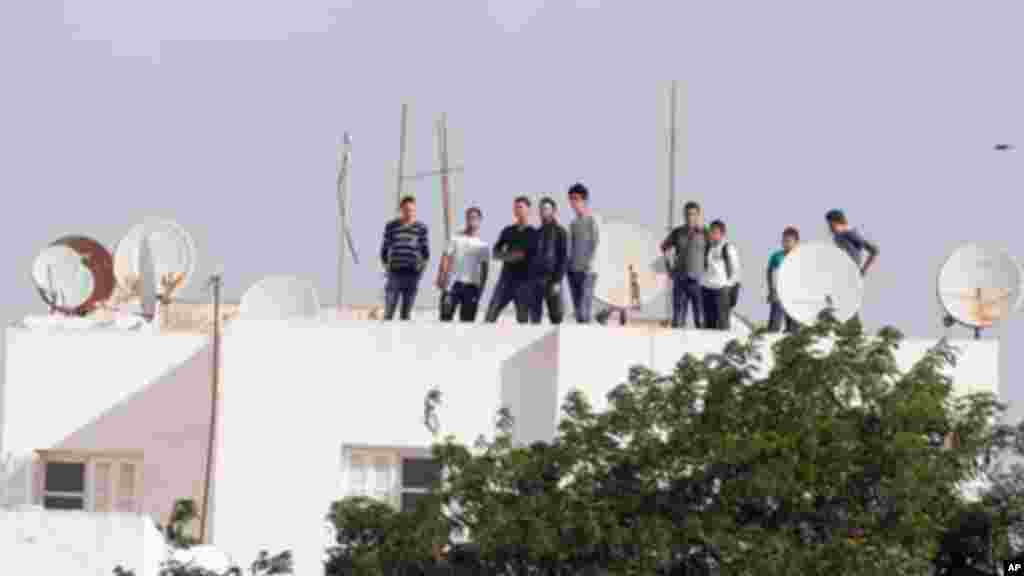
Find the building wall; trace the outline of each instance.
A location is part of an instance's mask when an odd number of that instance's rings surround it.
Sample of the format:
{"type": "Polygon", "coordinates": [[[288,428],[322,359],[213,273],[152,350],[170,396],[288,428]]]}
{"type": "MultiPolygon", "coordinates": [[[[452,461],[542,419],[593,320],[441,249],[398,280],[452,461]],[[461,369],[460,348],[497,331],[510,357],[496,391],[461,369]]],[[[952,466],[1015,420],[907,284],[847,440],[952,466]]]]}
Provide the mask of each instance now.
{"type": "MultiPolygon", "coordinates": [[[[206,336],[183,334],[156,335],[137,332],[97,332],[67,333],[10,329],[6,333],[8,358],[4,388],[4,410],[0,413],[1,451],[22,459],[39,449],[57,449],[99,451],[140,451],[144,452],[142,511],[164,521],[178,498],[201,499],[201,483],[209,421],[210,370],[212,360],[206,336]]],[[[24,505],[25,470],[9,471],[13,489],[7,492],[24,505]]]]}
{"type": "MultiPolygon", "coordinates": [[[[599,409],[607,392],[626,379],[630,365],[642,364],[667,373],[687,351],[700,356],[720,349],[734,335],[694,331],[654,332],[643,326],[613,330],[594,326],[533,326],[412,324],[348,321],[303,321],[260,323],[234,322],[224,340],[224,393],[221,408],[212,531],[215,543],[236,557],[252,557],[260,548],[294,551],[297,573],[315,572],[322,556],[322,522],[330,502],[343,496],[341,450],[344,445],[428,447],[432,440],[423,423],[423,400],[431,385],[438,384],[444,396],[440,414],[441,433],[471,444],[479,435],[492,436],[496,408],[507,403],[516,418],[515,436],[522,441],[549,439],[554,434],[561,402],[571,388],[580,388],[599,409]],[[272,522],[252,523],[252,511],[255,506],[272,522]]],[[[997,390],[998,348],[995,342],[959,342],[966,350],[953,375],[961,391],[997,390]]],[[[905,369],[934,342],[910,341],[902,346],[897,358],[905,369]]]]}
{"type": "Polygon", "coordinates": [[[23,510],[0,510],[0,560],[5,574],[16,574],[110,576],[117,565],[134,571],[138,576],[155,575],[167,552],[162,537],[150,519],[140,515],[118,514],[89,514],[61,511],[23,510]]]}

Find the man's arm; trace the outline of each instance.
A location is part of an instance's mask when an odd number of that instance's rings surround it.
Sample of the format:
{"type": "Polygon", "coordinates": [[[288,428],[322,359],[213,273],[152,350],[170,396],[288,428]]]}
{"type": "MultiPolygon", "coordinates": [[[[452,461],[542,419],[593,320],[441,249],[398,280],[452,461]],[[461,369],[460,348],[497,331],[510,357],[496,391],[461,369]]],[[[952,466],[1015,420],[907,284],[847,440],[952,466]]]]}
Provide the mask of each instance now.
{"type": "Polygon", "coordinates": [[[596,219],[591,218],[592,228],[592,242],[587,257],[586,270],[593,272],[593,265],[598,247],[600,242],[600,235],[599,226],[596,219]]]}
{"type": "Polygon", "coordinates": [[[480,265],[481,266],[480,275],[480,282],[479,291],[481,296],[482,296],[486,287],[488,279],[489,271],[489,260],[485,258],[482,261],[480,265]]]}
{"type": "Polygon", "coordinates": [[[568,250],[567,232],[563,227],[558,227],[556,235],[556,264],[554,281],[560,283],[565,276],[568,268],[568,259],[569,255],[568,250]]]}
{"type": "Polygon", "coordinates": [[[388,256],[393,240],[393,236],[392,232],[393,228],[390,222],[385,227],[380,252],[380,258],[383,265],[386,269],[388,262],[388,256]]]}
{"type": "Polygon", "coordinates": [[[674,247],[675,243],[674,241],[677,233],[677,229],[673,229],[664,240],[661,244],[660,247],[661,252],[666,253],[669,249],[674,247]]]}
{"type": "Polygon", "coordinates": [[[774,272],[775,274],[774,259],[769,261],[766,273],[768,292],[768,302],[774,302],[777,298],[775,291],[774,272]]]}
{"type": "Polygon", "coordinates": [[[864,238],[858,231],[854,230],[852,234],[854,241],[864,250],[868,252],[868,256],[861,269],[862,276],[867,274],[867,273],[877,259],[880,251],[878,245],[871,241],[864,238]]]}
{"type": "Polygon", "coordinates": [[[422,259],[420,263],[420,269],[421,271],[425,269],[429,260],[430,256],[428,229],[425,225],[421,225],[418,236],[420,255],[422,259]]]}
{"type": "Polygon", "coordinates": [[[454,252],[454,241],[450,241],[443,254],[442,255],[439,265],[438,273],[436,281],[436,285],[438,288],[443,290],[447,283],[448,277],[450,270],[450,264],[451,258],[454,252]]]}

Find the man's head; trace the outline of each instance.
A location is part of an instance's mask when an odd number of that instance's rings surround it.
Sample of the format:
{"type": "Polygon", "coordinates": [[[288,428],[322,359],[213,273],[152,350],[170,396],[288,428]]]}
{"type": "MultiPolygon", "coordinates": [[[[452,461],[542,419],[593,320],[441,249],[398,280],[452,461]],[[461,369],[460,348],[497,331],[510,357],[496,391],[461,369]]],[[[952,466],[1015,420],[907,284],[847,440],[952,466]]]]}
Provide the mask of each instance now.
{"type": "Polygon", "coordinates": [[[581,183],[576,183],[569,188],[568,194],[570,205],[577,215],[581,215],[584,213],[589,200],[589,190],[581,183]]]}
{"type": "Polygon", "coordinates": [[[474,206],[467,209],[465,213],[466,227],[468,233],[475,234],[479,232],[482,221],[482,212],[480,208],[474,206]]]}
{"type": "Polygon", "coordinates": [[[782,242],[783,250],[787,253],[791,251],[799,242],[800,236],[797,228],[791,226],[786,228],[785,228],[782,234],[782,242]]]}
{"type": "Polygon", "coordinates": [[[848,223],[845,214],[840,210],[834,209],[827,212],[825,216],[827,222],[831,233],[836,234],[845,231],[848,227],[848,223]]]}
{"type": "Polygon", "coordinates": [[[415,199],[411,196],[406,196],[401,199],[399,208],[401,220],[405,222],[410,222],[415,220],[416,212],[416,204],[415,199]]]}
{"type": "Polygon", "coordinates": [[[539,204],[540,215],[543,222],[548,222],[553,220],[557,212],[557,206],[554,200],[549,197],[544,197],[539,204]]]}
{"type": "Polygon", "coordinates": [[[691,227],[699,227],[701,224],[701,209],[699,204],[693,201],[688,201],[684,207],[684,213],[687,225],[691,227]]]}
{"type": "Polygon", "coordinates": [[[528,223],[529,217],[529,212],[531,205],[529,198],[525,196],[519,196],[514,200],[513,213],[515,222],[520,225],[524,225],[528,223]]]}
{"type": "Polygon", "coordinates": [[[715,220],[710,224],[709,231],[709,237],[712,242],[719,242],[726,236],[726,224],[721,220],[715,220]]]}

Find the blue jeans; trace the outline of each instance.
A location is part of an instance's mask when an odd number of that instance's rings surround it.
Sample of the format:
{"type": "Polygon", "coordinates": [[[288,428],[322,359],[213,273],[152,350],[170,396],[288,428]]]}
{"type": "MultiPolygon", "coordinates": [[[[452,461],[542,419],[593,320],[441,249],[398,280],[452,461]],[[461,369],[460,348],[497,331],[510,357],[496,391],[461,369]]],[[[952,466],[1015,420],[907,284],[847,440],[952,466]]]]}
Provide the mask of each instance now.
{"type": "Polygon", "coordinates": [[[523,324],[529,321],[530,312],[534,304],[534,292],[532,282],[527,278],[511,278],[502,273],[499,279],[491,298],[484,322],[495,323],[508,303],[514,302],[517,322],[523,324]]]}
{"type": "Polygon", "coordinates": [[[417,272],[404,272],[394,271],[389,273],[385,289],[385,306],[384,319],[389,321],[393,319],[400,298],[401,299],[400,320],[409,320],[416,297],[421,274],[417,272]]]}
{"type": "Polygon", "coordinates": [[[699,281],[684,274],[673,277],[672,302],[672,316],[671,327],[676,328],[684,327],[686,323],[688,304],[693,310],[693,322],[695,328],[705,328],[705,322],[704,299],[699,281]]]}
{"type": "Polygon", "coordinates": [[[576,322],[582,324],[590,323],[592,318],[592,307],[594,288],[596,281],[596,273],[591,272],[573,271],[569,271],[568,278],[571,298],[573,304],[576,322]]]}
{"type": "Polygon", "coordinates": [[[769,324],[769,330],[772,332],[778,332],[782,331],[783,319],[785,323],[785,333],[794,332],[796,328],[796,324],[792,318],[785,312],[781,304],[778,300],[773,300],[770,305],[769,324]]]}

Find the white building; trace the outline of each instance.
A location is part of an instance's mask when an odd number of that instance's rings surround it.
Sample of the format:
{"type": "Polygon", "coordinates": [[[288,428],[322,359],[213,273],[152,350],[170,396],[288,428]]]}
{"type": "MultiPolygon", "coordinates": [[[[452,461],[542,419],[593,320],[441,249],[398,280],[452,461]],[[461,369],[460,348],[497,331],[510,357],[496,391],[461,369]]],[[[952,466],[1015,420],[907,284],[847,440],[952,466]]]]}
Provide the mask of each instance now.
{"type": "MultiPolygon", "coordinates": [[[[209,528],[215,544],[245,563],[261,549],[294,551],[297,574],[316,573],[322,556],[322,521],[332,501],[353,493],[375,494],[397,503],[416,497],[432,438],[423,424],[424,396],[434,385],[442,389],[441,431],[468,443],[493,433],[496,410],[507,405],[515,417],[515,436],[522,441],[549,439],[555,434],[561,401],[572,388],[582,389],[599,409],[607,392],[626,379],[628,367],[639,364],[667,373],[686,352],[700,355],[719,350],[735,333],[660,330],[644,324],[624,327],[481,325],[442,324],[424,319],[410,324],[327,318],[281,322],[234,321],[223,337],[221,393],[209,528]]],[[[6,332],[6,379],[0,395],[0,453],[11,453],[19,463],[7,482],[6,503],[106,511],[139,511],[165,522],[176,498],[192,498],[200,504],[210,411],[211,349],[205,334],[169,331],[159,335],[136,332],[63,333],[10,328],[6,332]],[[73,477],[66,487],[49,479],[73,477]]],[[[962,341],[963,356],[951,374],[958,392],[998,391],[998,344],[991,341],[962,341]]],[[[906,370],[934,341],[905,341],[897,356],[906,370]]]]}

